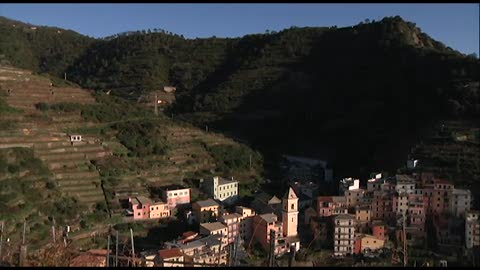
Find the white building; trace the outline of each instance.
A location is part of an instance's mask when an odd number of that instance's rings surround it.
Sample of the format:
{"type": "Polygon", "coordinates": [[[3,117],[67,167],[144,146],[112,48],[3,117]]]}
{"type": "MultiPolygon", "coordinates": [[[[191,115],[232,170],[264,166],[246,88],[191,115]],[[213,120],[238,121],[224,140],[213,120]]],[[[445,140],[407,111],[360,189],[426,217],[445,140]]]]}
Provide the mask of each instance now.
{"type": "Polygon", "coordinates": [[[206,192],[216,200],[229,204],[235,202],[238,198],[238,181],[230,180],[218,177],[215,177],[205,180],[204,184],[204,188],[206,192]]]}
{"type": "Polygon", "coordinates": [[[458,217],[463,216],[464,216],[466,211],[470,210],[471,204],[471,194],[470,190],[462,189],[453,189],[449,202],[450,202],[450,213],[458,217]]]}
{"type": "Polygon", "coordinates": [[[339,195],[344,195],[347,190],[354,190],[359,188],[359,179],[355,179],[350,177],[351,178],[344,178],[340,180],[339,185],[339,195]]]}
{"type": "Polygon", "coordinates": [[[340,214],[335,217],[334,222],[334,256],[344,256],[348,254],[353,254],[355,245],[355,215],[347,214],[340,214]]]}

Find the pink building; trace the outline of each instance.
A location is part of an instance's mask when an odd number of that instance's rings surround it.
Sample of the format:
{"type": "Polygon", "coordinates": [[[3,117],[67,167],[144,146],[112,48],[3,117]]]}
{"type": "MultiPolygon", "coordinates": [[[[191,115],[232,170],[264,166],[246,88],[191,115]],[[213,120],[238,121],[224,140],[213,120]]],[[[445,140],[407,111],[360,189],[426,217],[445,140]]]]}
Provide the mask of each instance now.
{"type": "Polygon", "coordinates": [[[154,202],[150,199],[146,197],[142,196],[136,197],[129,197],[129,203],[131,207],[133,212],[134,220],[140,219],[161,218],[170,217],[170,212],[169,208],[167,204],[163,202],[154,202]]]}
{"type": "Polygon", "coordinates": [[[233,214],[224,215],[219,218],[219,222],[227,226],[228,238],[228,243],[233,243],[240,232],[241,220],[242,222],[243,217],[242,215],[237,213],[233,213],[233,214]]]}
{"type": "Polygon", "coordinates": [[[283,236],[282,223],[278,221],[277,215],[273,214],[266,214],[254,216],[253,223],[253,227],[255,228],[254,233],[254,239],[259,243],[260,243],[264,250],[269,250],[270,246],[270,232],[271,230],[275,231],[275,238],[276,242],[275,247],[275,254],[280,254],[285,251],[285,247],[284,243],[285,241],[283,236]]]}
{"type": "Polygon", "coordinates": [[[409,213],[409,221],[410,225],[418,227],[422,233],[425,229],[426,215],[423,201],[410,201],[409,204],[408,215],[409,213]]]}
{"type": "Polygon", "coordinates": [[[374,221],[372,225],[373,236],[374,236],[379,239],[384,240],[388,240],[388,233],[386,224],[382,221],[374,221]]]}
{"type": "Polygon", "coordinates": [[[177,205],[182,204],[189,204],[190,202],[190,189],[179,185],[172,185],[168,186],[162,187],[161,194],[163,200],[167,202],[170,209],[174,209],[177,205]]]}
{"type": "Polygon", "coordinates": [[[319,196],[317,199],[317,208],[318,216],[321,217],[326,217],[334,215],[339,211],[335,211],[337,210],[341,210],[341,212],[345,212],[342,210],[346,209],[346,198],[343,196],[319,196]]]}
{"type": "Polygon", "coordinates": [[[148,198],[143,196],[139,196],[137,197],[130,197],[129,199],[129,203],[132,209],[133,213],[134,219],[146,219],[150,218],[150,206],[153,202],[148,198]]]}

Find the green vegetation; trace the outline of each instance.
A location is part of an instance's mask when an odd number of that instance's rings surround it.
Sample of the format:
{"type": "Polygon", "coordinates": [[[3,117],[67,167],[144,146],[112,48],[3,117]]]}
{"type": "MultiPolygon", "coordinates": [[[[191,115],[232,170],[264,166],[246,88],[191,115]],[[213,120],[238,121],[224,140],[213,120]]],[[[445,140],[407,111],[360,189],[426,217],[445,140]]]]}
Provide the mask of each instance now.
{"type": "Polygon", "coordinates": [[[49,72],[56,76],[63,77],[64,70],[75,61],[94,40],[72,31],[53,27],[38,27],[17,21],[11,20],[4,17],[0,17],[0,34],[2,38],[0,42],[0,56],[4,56],[4,63],[9,63],[16,66],[29,69],[36,72],[49,72]]]}
{"type": "Polygon", "coordinates": [[[29,234],[29,243],[38,243],[47,239],[43,235],[48,234],[53,218],[58,225],[64,225],[69,221],[78,217],[83,209],[75,199],[64,197],[56,187],[51,177],[51,173],[42,161],[34,157],[31,149],[20,148],[0,149],[0,216],[6,225],[6,230],[11,236],[12,241],[17,241],[21,235],[14,233],[23,225],[23,220],[27,220],[28,226],[31,230],[29,234]]]}
{"type": "Polygon", "coordinates": [[[132,156],[143,157],[147,155],[156,154],[156,155],[165,154],[168,148],[166,142],[166,138],[161,129],[154,121],[142,120],[140,121],[132,121],[114,124],[112,127],[118,131],[117,137],[121,143],[129,149],[132,156]]]}
{"type": "MultiPolygon", "coordinates": [[[[234,171],[241,171],[246,170],[250,168],[250,157],[252,162],[252,166],[260,167],[262,167],[261,159],[261,155],[249,149],[245,146],[237,145],[215,145],[206,148],[211,154],[215,160],[218,165],[218,169],[222,172],[228,174],[232,173],[234,171]]],[[[255,169],[254,167],[251,169],[255,169]]]]}
{"type": "MultiPolygon", "coordinates": [[[[6,38],[0,42],[0,51],[12,64],[61,76],[66,72],[69,79],[82,86],[98,90],[97,105],[60,104],[43,110],[79,111],[86,121],[107,122],[118,132],[117,138],[130,150],[130,156],[153,155],[165,152],[168,148],[155,121],[146,120],[136,123],[138,119],[153,118],[150,111],[117,97],[135,100],[142,95],[167,85],[177,85],[176,102],[166,111],[181,119],[185,119],[199,126],[212,128],[246,140],[270,160],[284,153],[327,159],[334,164],[335,175],[356,175],[365,179],[371,171],[379,169],[392,171],[403,164],[413,145],[423,138],[434,122],[448,118],[463,119],[478,119],[480,112],[478,89],[479,59],[464,55],[432,39],[413,24],[397,16],[348,27],[292,27],[279,32],[271,32],[227,39],[219,38],[188,39],[158,29],[125,33],[107,38],[94,40],[65,30],[59,35],[56,28],[40,27],[32,31],[28,25],[2,18],[0,22],[0,34],[6,38]],[[99,94],[111,89],[111,95],[99,94]]],[[[208,149],[217,160],[222,171],[244,168],[246,151],[220,148],[208,149]],[[240,156],[229,156],[232,150],[240,156]]],[[[473,166],[459,165],[463,175],[474,175],[473,166]]],[[[445,157],[440,157],[443,167],[455,166],[445,157]]]]}
{"type": "Polygon", "coordinates": [[[4,99],[3,100],[4,95],[0,95],[0,113],[5,114],[21,113],[22,111],[22,110],[14,108],[9,106],[4,99]]]}

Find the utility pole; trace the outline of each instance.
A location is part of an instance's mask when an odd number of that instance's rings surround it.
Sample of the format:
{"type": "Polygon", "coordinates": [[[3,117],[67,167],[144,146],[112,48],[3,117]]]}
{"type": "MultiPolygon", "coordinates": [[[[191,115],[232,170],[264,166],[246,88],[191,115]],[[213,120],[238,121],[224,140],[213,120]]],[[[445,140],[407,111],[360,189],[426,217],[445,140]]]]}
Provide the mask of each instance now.
{"type": "Polygon", "coordinates": [[[115,267],[118,267],[118,229],[116,232],[116,248],[115,263],[115,267]]]}
{"type": "Polygon", "coordinates": [[[0,264],[2,261],[2,253],[3,237],[4,225],[4,221],[1,222],[0,238],[0,264]]]}
{"type": "Polygon", "coordinates": [[[56,241],[55,228],[56,227],[52,225],[52,235],[53,241],[55,244],[56,241]]]}
{"type": "Polygon", "coordinates": [[[404,248],[403,246],[404,260],[404,267],[408,266],[407,265],[407,242],[405,229],[406,225],[406,214],[407,213],[403,212],[403,242],[404,248]]]}
{"type": "Polygon", "coordinates": [[[68,74],[64,73],[64,78],[65,82],[67,79],[67,75],[68,74]]]}
{"type": "Polygon", "coordinates": [[[269,254],[268,267],[274,267],[275,263],[275,232],[274,230],[270,230],[270,249],[269,254]]]}
{"type": "Polygon", "coordinates": [[[156,92],[155,94],[154,109],[155,115],[158,116],[158,96],[156,92]]]}
{"type": "Polygon", "coordinates": [[[22,244],[20,247],[19,262],[19,266],[21,267],[26,266],[27,248],[27,247],[25,244],[26,225],[26,221],[25,219],[24,224],[23,233],[22,244]]]}
{"type": "Polygon", "coordinates": [[[22,245],[25,245],[25,241],[26,227],[26,219],[24,222],[23,230],[22,245]]]}
{"type": "Polygon", "coordinates": [[[109,261],[110,263],[110,234],[108,235],[107,246],[107,258],[106,267],[109,267],[110,265],[109,261]]]}
{"type": "Polygon", "coordinates": [[[219,266],[221,261],[222,247],[223,236],[223,232],[221,232],[220,235],[221,236],[220,239],[219,253],[218,256],[218,266],[219,266]]]}
{"type": "Polygon", "coordinates": [[[131,238],[132,250],[132,264],[134,268],[135,266],[135,253],[134,244],[133,231],[131,227],[130,229],[131,238]]]}
{"type": "Polygon", "coordinates": [[[290,252],[289,256],[290,254],[288,265],[288,267],[291,267],[295,256],[295,246],[291,245],[293,246],[290,246],[290,252]]]}

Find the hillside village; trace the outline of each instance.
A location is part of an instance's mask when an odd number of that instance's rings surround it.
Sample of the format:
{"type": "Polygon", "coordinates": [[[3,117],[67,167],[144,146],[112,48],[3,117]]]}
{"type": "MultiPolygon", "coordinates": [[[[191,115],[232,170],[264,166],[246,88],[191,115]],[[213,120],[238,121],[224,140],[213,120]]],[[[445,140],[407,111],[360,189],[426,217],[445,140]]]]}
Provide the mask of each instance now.
{"type": "MultiPolygon", "coordinates": [[[[32,170],[15,172],[7,161],[8,173],[1,180],[5,185],[0,194],[10,199],[1,202],[12,211],[23,209],[17,217],[2,218],[2,231],[0,263],[7,265],[31,265],[25,240],[25,230],[28,222],[29,231],[44,224],[53,224],[51,233],[48,225],[43,236],[45,241],[36,243],[38,250],[62,240],[65,248],[79,241],[99,238],[108,239],[108,243],[95,241],[70,256],[66,266],[252,266],[291,266],[336,265],[350,260],[354,263],[388,265],[470,265],[480,245],[480,211],[471,208],[473,198],[471,192],[422,169],[420,160],[408,160],[403,172],[392,176],[382,173],[374,173],[365,181],[353,178],[334,179],[332,169],[324,162],[286,156],[287,163],[283,165],[289,173],[281,187],[282,197],[256,190],[251,194],[252,200],[245,200],[246,173],[239,177],[217,172],[204,177],[197,177],[189,172],[213,169],[215,165],[207,151],[201,159],[196,159],[191,153],[203,153],[199,144],[192,144],[198,137],[206,144],[236,145],[233,141],[218,135],[210,135],[187,126],[166,126],[176,147],[165,159],[171,163],[171,171],[159,168],[117,176],[112,169],[125,169],[122,165],[107,169],[112,159],[124,157],[121,153],[126,151],[120,142],[89,133],[87,128],[94,129],[100,123],[84,121],[81,115],[65,112],[44,117],[39,103],[53,104],[65,102],[84,104],[95,104],[96,100],[89,91],[71,86],[57,87],[50,80],[23,70],[2,66],[0,70],[0,85],[5,92],[5,101],[15,112],[1,115],[4,127],[0,132],[0,150],[11,154],[19,149],[31,149],[32,158],[45,165],[45,177],[37,177],[32,170]],[[45,191],[57,192],[48,197],[54,204],[57,197],[74,198],[72,207],[85,213],[109,213],[96,218],[109,220],[108,224],[100,222],[84,227],[86,217],[67,218],[59,224],[54,223],[33,206],[25,207],[25,199],[8,195],[7,182],[14,179],[45,191]],[[152,245],[145,244],[153,237],[150,233],[140,241],[132,235],[138,224],[148,224],[148,229],[163,228],[170,236],[152,245]],[[24,221],[23,243],[17,252],[10,244],[19,240],[8,235],[19,235],[22,229],[21,222],[13,228],[10,224],[15,218],[24,221]],[[131,240],[121,244],[124,250],[118,249],[118,224],[125,224],[131,240]],[[310,173],[302,162],[322,166],[324,174],[310,173]],[[119,182],[115,184],[105,181],[106,171],[119,182]],[[13,120],[16,128],[8,127],[13,120]],[[193,181],[182,181],[190,176],[193,181]],[[44,185],[53,187],[41,189],[44,185]]],[[[158,158],[152,162],[162,164],[158,158]]]]}

